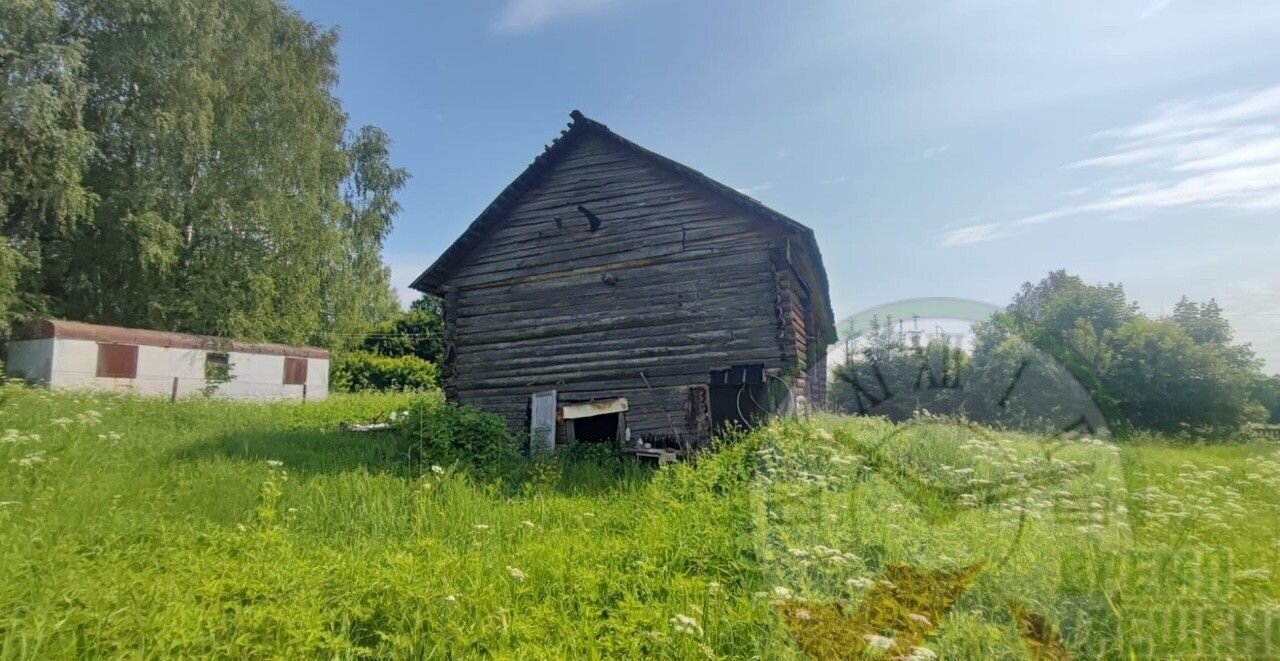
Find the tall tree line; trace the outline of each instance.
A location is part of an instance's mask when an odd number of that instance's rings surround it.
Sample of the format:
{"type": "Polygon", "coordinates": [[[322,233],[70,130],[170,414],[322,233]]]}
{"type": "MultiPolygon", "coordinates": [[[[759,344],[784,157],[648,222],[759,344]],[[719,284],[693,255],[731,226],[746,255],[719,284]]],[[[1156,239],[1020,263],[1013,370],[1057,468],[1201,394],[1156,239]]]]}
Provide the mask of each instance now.
{"type": "Polygon", "coordinates": [[[904,419],[923,409],[935,413],[957,414],[995,425],[1052,430],[1074,423],[1081,410],[1094,407],[1109,426],[1206,435],[1231,432],[1250,422],[1280,421],[1280,376],[1266,376],[1251,347],[1235,342],[1231,326],[1217,302],[1200,303],[1183,298],[1168,316],[1153,318],[1142,313],[1118,284],[1090,284],[1064,271],[1054,271],[1038,282],[1025,284],[1005,309],[973,327],[974,345],[966,352],[938,337],[910,342],[890,324],[878,323],[864,336],[859,352],[836,370],[828,403],[840,410],[904,419]]]}
{"type": "Polygon", "coordinates": [[[336,80],[336,32],[320,29],[278,0],[6,0],[0,7],[0,322],[44,316],[286,342],[337,345],[353,341],[398,309],[379,251],[399,209],[395,196],[408,174],[390,163],[388,135],[373,126],[352,131],[333,91],[336,80]]]}

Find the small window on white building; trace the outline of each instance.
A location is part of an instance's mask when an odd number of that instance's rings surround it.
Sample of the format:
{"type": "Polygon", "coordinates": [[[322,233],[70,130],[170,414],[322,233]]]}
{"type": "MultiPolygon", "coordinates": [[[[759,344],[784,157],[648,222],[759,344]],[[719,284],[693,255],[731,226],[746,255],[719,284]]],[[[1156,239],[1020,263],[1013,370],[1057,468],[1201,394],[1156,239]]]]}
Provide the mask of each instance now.
{"type": "Polygon", "coordinates": [[[288,385],[302,385],[306,383],[307,375],[307,361],[305,358],[285,357],[284,364],[283,384],[288,385]]]}
{"type": "Polygon", "coordinates": [[[137,372],[138,346],[134,345],[103,343],[98,343],[96,377],[119,378],[136,378],[137,372]]]}
{"type": "Polygon", "coordinates": [[[206,359],[204,369],[204,374],[205,380],[209,382],[220,383],[230,380],[230,368],[229,357],[227,353],[220,353],[212,352],[206,354],[206,359]]]}

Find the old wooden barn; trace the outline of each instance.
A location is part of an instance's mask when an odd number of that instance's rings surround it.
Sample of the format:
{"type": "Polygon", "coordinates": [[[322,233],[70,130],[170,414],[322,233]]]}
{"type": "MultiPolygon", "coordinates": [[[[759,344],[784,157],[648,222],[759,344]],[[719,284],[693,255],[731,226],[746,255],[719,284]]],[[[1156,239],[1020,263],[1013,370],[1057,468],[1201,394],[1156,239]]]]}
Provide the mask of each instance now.
{"type": "Polygon", "coordinates": [[[826,384],[825,347],[836,339],[827,280],[814,233],[807,227],[690,168],[640,147],[574,110],[569,127],[511,183],[411,286],[443,297],[446,326],[445,389],[450,399],[503,414],[513,430],[532,433],[532,447],[579,441],[617,441],[625,448],[640,446],[688,448],[704,445],[717,427],[731,421],[747,423],[777,409],[804,408],[823,399],[826,384]]]}

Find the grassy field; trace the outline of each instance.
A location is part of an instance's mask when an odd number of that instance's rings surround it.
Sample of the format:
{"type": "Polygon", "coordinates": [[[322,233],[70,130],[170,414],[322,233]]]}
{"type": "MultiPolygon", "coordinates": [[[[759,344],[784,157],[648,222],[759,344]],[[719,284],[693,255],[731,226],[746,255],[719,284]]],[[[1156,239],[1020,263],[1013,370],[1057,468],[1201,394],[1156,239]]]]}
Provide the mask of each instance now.
{"type": "Polygon", "coordinates": [[[235,657],[766,658],[830,657],[1019,658],[1068,651],[1076,658],[1263,658],[1280,654],[1280,545],[1280,457],[1274,444],[1185,447],[1147,440],[1122,447],[1017,437],[932,420],[896,426],[874,420],[830,417],[775,423],[695,464],[655,471],[602,456],[561,457],[522,464],[497,478],[405,459],[393,434],[340,433],[338,421],[371,419],[412,404],[402,396],[342,396],[321,403],[257,405],[198,400],[180,402],[48,393],[9,385],[0,393],[0,658],[211,656],[235,657]]]}

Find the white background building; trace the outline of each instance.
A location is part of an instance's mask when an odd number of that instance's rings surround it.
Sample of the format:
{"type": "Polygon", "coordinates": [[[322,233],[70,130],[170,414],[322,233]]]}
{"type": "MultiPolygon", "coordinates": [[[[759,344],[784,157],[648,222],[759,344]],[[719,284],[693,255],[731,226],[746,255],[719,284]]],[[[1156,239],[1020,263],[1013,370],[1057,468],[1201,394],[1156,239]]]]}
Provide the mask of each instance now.
{"type": "Polygon", "coordinates": [[[248,399],[323,399],[328,393],[329,352],[321,348],[264,343],[245,343],[213,337],[51,320],[30,323],[17,328],[8,346],[7,373],[54,388],[84,388],[180,397],[195,394],[248,399]]]}

